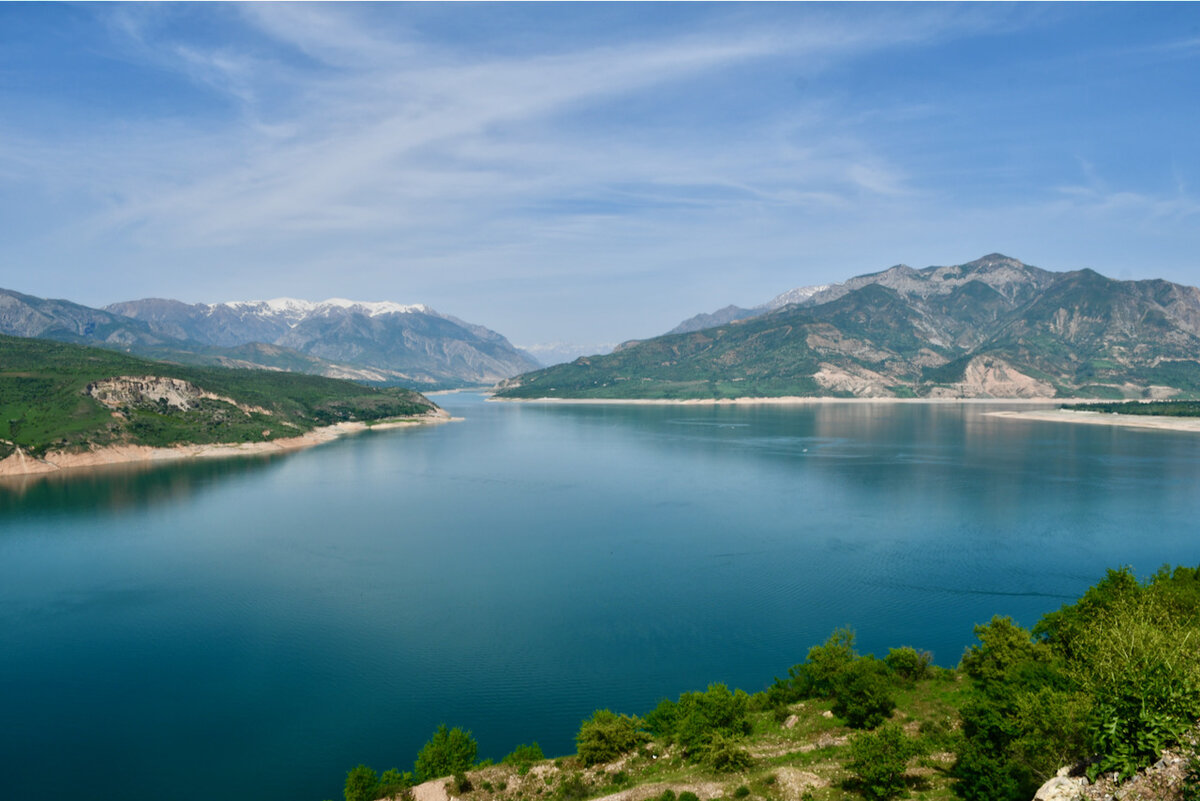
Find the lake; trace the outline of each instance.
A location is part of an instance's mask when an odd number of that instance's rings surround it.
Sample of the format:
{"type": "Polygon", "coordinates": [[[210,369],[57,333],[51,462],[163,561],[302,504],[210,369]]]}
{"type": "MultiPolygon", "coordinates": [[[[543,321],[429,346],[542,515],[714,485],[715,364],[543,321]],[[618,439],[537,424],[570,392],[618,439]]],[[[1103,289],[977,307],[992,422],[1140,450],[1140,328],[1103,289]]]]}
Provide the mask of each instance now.
{"type": "Polygon", "coordinates": [[[0,485],[0,673],[5,721],[0,737],[4,797],[296,801],[340,798],[345,771],[359,763],[410,770],[417,750],[441,722],[474,730],[482,757],[500,758],[516,745],[537,740],[549,755],[572,752],[578,723],[598,707],[643,714],[660,699],[720,681],[752,692],[762,689],[840,625],[854,626],[863,653],[912,644],[952,666],[972,639],[972,626],[999,613],[1031,626],[1041,614],[1074,599],[1110,567],[1129,565],[1145,576],[1164,563],[1200,563],[1200,436],[995,418],[982,405],[834,403],[800,406],[610,406],[502,404],[461,393],[436,398],[462,422],[365,434],[285,456],[173,464],[0,485]]]}

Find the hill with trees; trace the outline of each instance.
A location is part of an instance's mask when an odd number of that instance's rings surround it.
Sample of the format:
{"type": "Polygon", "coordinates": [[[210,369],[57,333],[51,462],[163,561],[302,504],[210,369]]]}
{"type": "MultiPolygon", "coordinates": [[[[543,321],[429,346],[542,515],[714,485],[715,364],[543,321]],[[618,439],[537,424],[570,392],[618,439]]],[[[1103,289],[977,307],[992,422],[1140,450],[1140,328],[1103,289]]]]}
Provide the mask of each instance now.
{"type": "Polygon", "coordinates": [[[163,447],[184,444],[267,442],[295,437],[319,427],[346,421],[368,423],[396,418],[417,418],[438,412],[437,406],[417,392],[398,388],[371,388],[349,381],[278,371],[191,366],[159,362],[102,349],[45,340],[0,336],[0,460],[18,451],[36,458],[51,452],[70,453],[124,445],[163,447]]]}
{"type": "Polygon", "coordinates": [[[995,253],[967,264],[916,270],[902,265],[835,285],[778,310],[713,327],[628,343],[616,351],[521,375],[497,385],[497,398],[722,398],[800,396],[852,397],[1005,398],[1015,397],[1200,398],[1200,289],[1159,280],[1117,281],[1088,270],[1054,274],[995,253]]]}

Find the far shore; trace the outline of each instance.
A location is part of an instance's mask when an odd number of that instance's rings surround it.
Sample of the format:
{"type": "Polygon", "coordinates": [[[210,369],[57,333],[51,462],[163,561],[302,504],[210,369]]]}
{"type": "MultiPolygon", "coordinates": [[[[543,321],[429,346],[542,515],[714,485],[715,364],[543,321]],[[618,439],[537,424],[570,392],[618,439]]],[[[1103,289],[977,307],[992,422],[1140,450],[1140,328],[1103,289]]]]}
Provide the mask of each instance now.
{"type": "Polygon", "coordinates": [[[984,413],[989,416],[1012,419],[1136,428],[1169,431],[1200,432],[1200,417],[1181,417],[1121,414],[1092,411],[1079,411],[1063,409],[1045,409],[1043,410],[1000,410],[984,413]]]}
{"type": "Polygon", "coordinates": [[[184,444],[168,447],[155,447],[139,445],[120,445],[79,452],[52,451],[39,459],[19,450],[0,461],[0,478],[44,475],[119,464],[144,464],[191,459],[204,459],[289,452],[322,444],[349,435],[368,430],[382,430],[457,421],[441,408],[433,413],[424,416],[369,422],[345,422],[314,429],[299,436],[260,442],[236,443],[184,444]]]}
{"type": "MultiPolygon", "coordinates": [[[[782,397],[721,399],[603,399],[581,398],[499,398],[491,396],[488,401],[526,403],[608,405],[683,405],[687,406],[758,405],[883,404],[932,404],[941,405],[958,404],[981,405],[1055,406],[1066,404],[1105,402],[1101,399],[1083,398],[846,398],[799,396],[782,397]]],[[[999,410],[984,412],[987,416],[1011,419],[1127,427],[1168,431],[1200,432],[1200,418],[1132,415],[1052,408],[1041,409],[999,410]]]]}
{"type": "Polygon", "coordinates": [[[550,398],[502,398],[491,395],[486,400],[499,402],[565,404],[640,405],[809,405],[832,404],[1000,404],[1045,405],[1094,402],[1096,399],[1082,398],[967,398],[947,397],[925,398],[800,396],[719,398],[677,399],[550,398]]]}

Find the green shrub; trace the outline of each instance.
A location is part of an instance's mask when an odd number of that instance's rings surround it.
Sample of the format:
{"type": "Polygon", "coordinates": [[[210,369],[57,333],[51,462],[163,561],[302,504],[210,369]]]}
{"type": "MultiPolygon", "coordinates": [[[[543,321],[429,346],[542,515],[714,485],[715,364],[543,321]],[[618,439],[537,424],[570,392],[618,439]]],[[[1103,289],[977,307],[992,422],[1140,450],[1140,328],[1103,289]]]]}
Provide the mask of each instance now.
{"type": "Polygon", "coordinates": [[[650,713],[645,716],[645,726],[648,731],[657,738],[668,739],[672,738],[675,732],[678,715],[678,705],[669,699],[664,698],[659,703],[650,713]]]}
{"type": "Polygon", "coordinates": [[[422,781],[447,776],[470,769],[474,762],[477,754],[477,744],[469,731],[465,732],[459,728],[449,729],[442,723],[431,738],[422,748],[418,754],[415,765],[415,774],[422,781]]]}
{"type": "Polygon", "coordinates": [[[392,798],[396,797],[407,798],[411,796],[411,788],[414,778],[412,773],[402,773],[395,769],[389,769],[380,776],[377,790],[378,794],[377,798],[392,798]]]}
{"type": "Polygon", "coordinates": [[[502,764],[508,765],[527,770],[533,763],[542,761],[546,758],[538,743],[535,741],[530,745],[520,744],[502,759],[502,764]]]}
{"type": "Polygon", "coordinates": [[[700,801],[699,797],[693,792],[689,791],[685,791],[680,793],[678,797],[678,801],[700,801]]]}
{"type": "Polygon", "coordinates": [[[888,722],[873,732],[864,732],[854,735],[850,743],[851,762],[846,767],[854,775],[859,790],[868,799],[879,801],[901,797],[907,794],[905,775],[908,761],[920,751],[914,742],[906,736],[900,726],[894,722],[888,722]]]}
{"type": "Polygon", "coordinates": [[[794,682],[805,697],[828,697],[832,696],[837,678],[858,656],[854,648],[855,632],[848,627],[842,627],[835,630],[823,645],[814,647],[809,650],[806,662],[789,670],[794,682]]]}
{"type": "Polygon", "coordinates": [[[741,785],[734,791],[734,797],[739,799],[744,798],[750,795],[750,789],[745,785],[741,785]]]}
{"type": "Polygon", "coordinates": [[[1025,662],[1048,662],[1052,657],[1050,649],[1045,643],[1035,643],[1032,639],[1030,632],[1016,625],[1010,617],[995,616],[988,624],[974,626],[974,634],[980,641],[979,645],[969,647],[962,658],[960,667],[969,677],[985,688],[990,684],[1004,680],[1010,668],[1025,662]]]}
{"type": "Polygon", "coordinates": [[[452,792],[458,795],[463,795],[469,793],[474,789],[471,780],[462,772],[456,772],[449,783],[450,788],[452,792]]]}
{"type": "Polygon", "coordinates": [[[348,772],[344,786],[344,795],[345,801],[376,801],[379,797],[379,779],[375,771],[364,764],[360,764],[348,772]]]}
{"type": "Polygon", "coordinates": [[[919,652],[914,648],[907,646],[903,647],[890,649],[885,661],[887,665],[897,676],[906,681],[918,681],[926,677],[929,673],[932,660],[932,655],[928,652],[919,652]]]}
{"type": "Polygon", "coordinates": [[[606,709],[596,711],[591,718],[583,722],[576,738],[578,753],[585,766],[609,762],[628,752],[646,740],[646,735],[639,731],[640,720],[629,716],[619,715],[606,709]]]}
{"type": "Polygon", "coordinates": [[[712,738],[720,736],[734,738],[748,734],[751,728],[748,716],[749,696],[741,689],[731,693],[725,684],[713,684],[703,693],[695,692],[682,694],[676,707],[676,715],[674,740],[683,746],[689,759],[702,757],[712,738]]]}
{"type": "Polygon", "coordinates": [[[1091,742],[1098,759],[1091,769],[1092,774],[1116,770],[1125,777],[1156,760],[1163,749],[1176,743],[1200,716],[1200,620],[1195,612],[1183,617],[1165,592],[1151,588],[1140,593],[1126,593],[1098,611],[1092,619],[1077,626],[1073,639],[1087,658],[1072,662],[1069,671],[1085,693],[1093,699],[1091,742]]]}
{"type": "Polygon", "coordinates": [[[586,797],[588,793],[588,789],[580,774],[576,772],[572,772],[561,781],[555,796],[560,801],[580,801],[586,797]]]}
{"type": "Polygon", "coordinates": [[[834,703],[832,707],[833,713],[844,720],[853,728],[875,728],[889,717],[896,704],[892,694],[892,687],[889,672],[885,663],[872,657],[861,657],[850,663],[835,677],[833,687],[834,703]]]}
{"type": "MultiPolygon", "coordinates": [[[[741,772],[749,769],[753,765],[753,760],[745,749],[740,747],[731,739],[719,733],[711,736],[706,744],[704,752],[704,762],[716,772],[725,773],[741,772]]],[[[681,795],[680,801],[684,801],[681,795]]]]}

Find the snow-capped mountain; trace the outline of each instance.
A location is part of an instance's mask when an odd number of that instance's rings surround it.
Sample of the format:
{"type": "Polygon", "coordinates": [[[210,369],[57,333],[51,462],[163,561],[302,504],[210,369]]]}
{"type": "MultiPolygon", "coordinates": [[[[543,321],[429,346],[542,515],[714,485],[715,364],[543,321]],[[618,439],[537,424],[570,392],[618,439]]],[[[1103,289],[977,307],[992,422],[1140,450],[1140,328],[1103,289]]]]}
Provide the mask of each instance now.
{"type": "Polygon", "coordinates": [[[389,301],[355,301],[337,298],[316,302],[291,298],[205,304],[186,304],[175,300],[147,299],[114,304],[105,310],[145,322],[154,333],[211,346],[234,347],[257,341],[282,347],[341,364],[383,370],[399,379],[418,385],[489,384],[538,366],[535,359],[513,347],[503,335],[418,304],[402,304],[389,301]]]}

